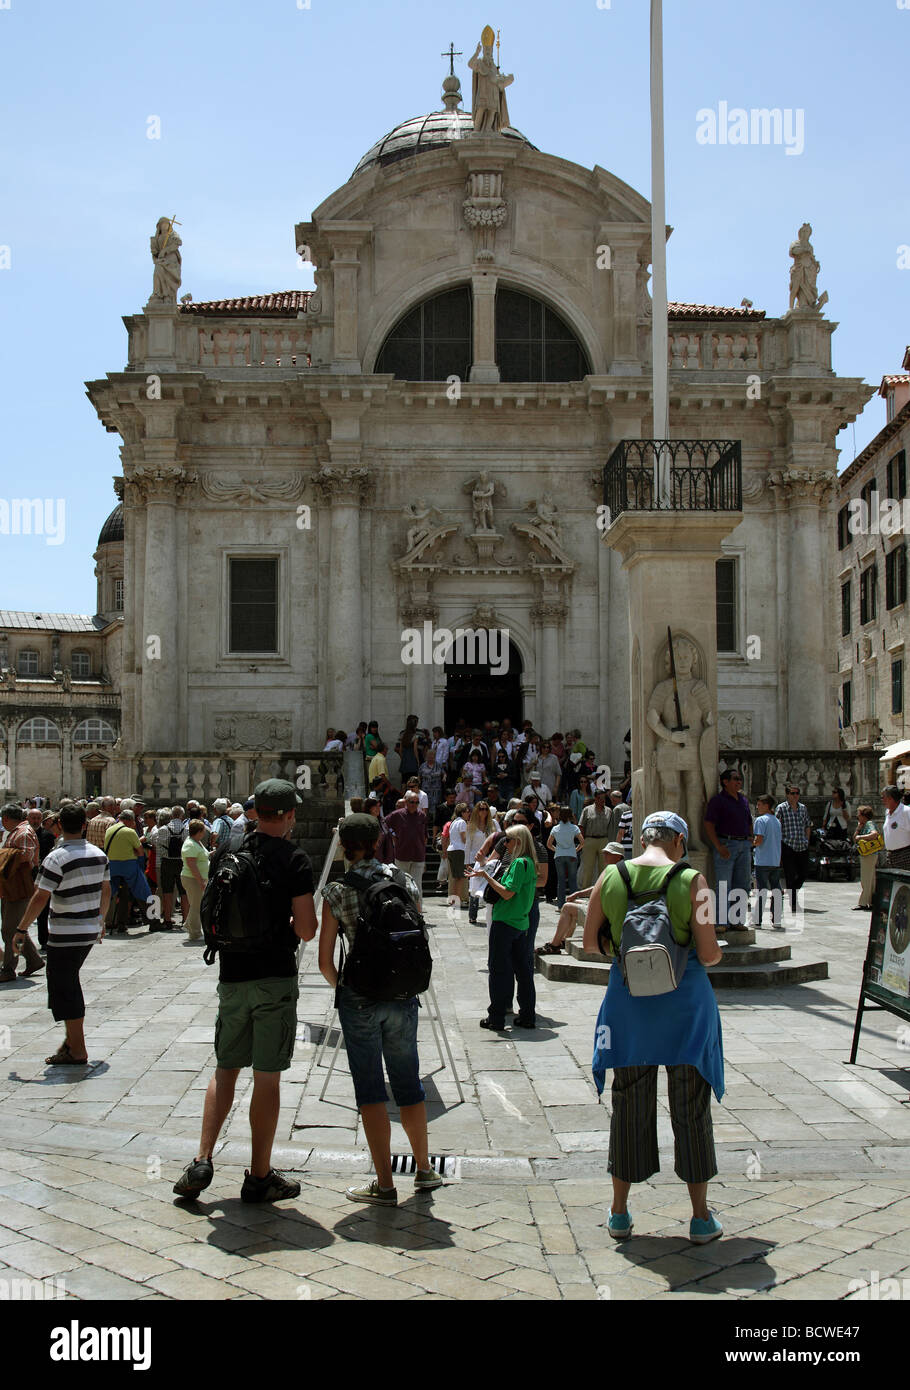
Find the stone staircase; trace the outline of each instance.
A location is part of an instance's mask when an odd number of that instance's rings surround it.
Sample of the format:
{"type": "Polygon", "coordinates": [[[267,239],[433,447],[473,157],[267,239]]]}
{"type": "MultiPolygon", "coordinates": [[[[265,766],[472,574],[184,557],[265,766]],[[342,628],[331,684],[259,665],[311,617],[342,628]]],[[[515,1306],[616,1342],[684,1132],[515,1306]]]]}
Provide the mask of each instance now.
{"type": "MultiPolygon", "coordinates": [[[[707,970],[714,989],[743,989],[776,987],[799,984],[828,978],[828,965],[826,961],[791,960],[791,946],[776,933],[766,932],[762,934],[768,944],[755,945],[755,931],[750,930],[730,930],[720,942],[723,952],[723,962],[707,970]]],[[[570,939],[564,946],[568,954],[537,957],[537,970],[548,980],[597,985],[606,988],[611,964],[598,954],[585,953],[580,943],[570,939]]]]}

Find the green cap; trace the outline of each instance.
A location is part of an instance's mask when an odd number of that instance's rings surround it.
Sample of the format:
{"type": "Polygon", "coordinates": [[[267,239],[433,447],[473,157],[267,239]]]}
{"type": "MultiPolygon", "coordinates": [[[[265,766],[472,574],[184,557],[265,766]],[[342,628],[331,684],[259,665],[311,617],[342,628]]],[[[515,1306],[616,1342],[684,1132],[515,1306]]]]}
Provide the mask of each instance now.
{"type": "Polygon", "coordinates": [[[297,793],[293,784],[285,780],[272,778],[264,781],[257,785],[254,790],[254,798],[257,811],[264,809],[281,812],[286,812],[294,809],[298,803],[302,804],[302,799],[297,793]]]}
{"type": "Polygon", "coordinates": [[[339,835],[347,839],[367,844],[373,843],[378,839],[381,829],[379,822],[375,816],[363,813],[355,813],[342,820],[339,826],[339,835]]]}

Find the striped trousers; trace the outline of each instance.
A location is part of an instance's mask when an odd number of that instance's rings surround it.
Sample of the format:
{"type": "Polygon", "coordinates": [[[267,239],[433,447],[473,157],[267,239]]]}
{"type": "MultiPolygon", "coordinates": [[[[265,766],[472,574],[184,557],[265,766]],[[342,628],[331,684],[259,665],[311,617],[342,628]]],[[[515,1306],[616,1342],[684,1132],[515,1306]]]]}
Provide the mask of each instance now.
{"type": "MultiPolygon", "coordinates": [[[[657,1127],[657,1088],[658,1066],[617,1067],[613,1074],[608,1171],[620,1180],[632,1183],[644,1182],[659,1170],[657,1127]]],[[[694,1066],[688,1065],[667,1066],[669,1103],[674,1139],[674,1169],[678,1177],[688,1183],[708,1182],[717,1172],[711,1113],[711,1088],[694,1066]]]]}

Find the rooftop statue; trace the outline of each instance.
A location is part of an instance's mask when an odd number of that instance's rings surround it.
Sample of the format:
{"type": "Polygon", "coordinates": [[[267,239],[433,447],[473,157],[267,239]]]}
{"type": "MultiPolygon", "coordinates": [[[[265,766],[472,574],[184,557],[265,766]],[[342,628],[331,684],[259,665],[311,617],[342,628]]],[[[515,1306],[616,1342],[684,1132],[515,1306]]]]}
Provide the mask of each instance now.
{"type": "Polygon", "coordinates": [[[812,226],[806,222],[799,230],[797,241],[791,244],[789,253],[793,259],[794,263],[791,269],[790,286],[790,308],[821,310],[828,300],[827,291],[819,298],[817,287],[817,279],[820,268],[809,239],[812,233],[812,226]]]}
{"type": "Polygon", "coordinates": [[[176,304],[177,292],[181,282],[181,257],[180,252],[181,240],[174,230],[175,218],[162,217],[158,221],[155,235],[150,238],[151,253],[155,268],[151,300],[176,304]]]}
{"type": "Polygon", "coordinates": [[[514,75],[503,76],[493,58],[494,32],[490,26],[485,26],[481,40],[468,64],[473,73],[472,92],[472,112],[475,131],[483,133],[498,132],[511,125],[505,93],[505,89],[514,82],[514,75]]]}

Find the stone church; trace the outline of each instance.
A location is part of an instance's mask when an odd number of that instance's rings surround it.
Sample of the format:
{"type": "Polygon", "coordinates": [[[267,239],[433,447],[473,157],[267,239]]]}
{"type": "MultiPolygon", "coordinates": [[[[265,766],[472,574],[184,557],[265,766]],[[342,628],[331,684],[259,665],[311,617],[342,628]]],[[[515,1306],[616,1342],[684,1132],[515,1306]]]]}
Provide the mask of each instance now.
{"type": "MultiPolygon", "coordinates": [[[[315,289],[200,302],[181,296],[181,237],[165,217],[153,235],[154,289],[143,311],[127,316],[128,365],[86,388],[103,426],[123,440],[124,601],[121,746],[125,757],[322,748],[326,725],[347,729],[374,717],[393,739],[411,712],[426,726],[466,718],[530,718],[543,733],[577,725],[604,760],[620,768],[630,715],[627,588],[619,559],[603,542],[604,465],[618,442],[651,435],[650,207],[645,198],[609,172],[547,154],[511,123],[502,77],[488,47],[474,60],[471,110],[465,109],[455,69],[443,81],[442,110],[405,120],[369,147],[351,174],[292,233],[299,256],[315,265],[315,289]],[[459,628],[500,638],[506,657],[497,667],[479,640],[458,659],[432,660],[430,636],[459,628]],[[405,633],[427,635],[420,661],[405,633]]],[[[751,306],[670,305],[670,429],[673,439],[742,441],[743,519],[724,544],[716,585],[720,745],[726,749],[835,748],[838,724],[830,696],[834,586],[826,537],[834,499],[838,435],[872,394],[862,381],[837,377],[830,366],[834,323],[798,299],[777,318],[751,306]]],[[[519,81],[509,94],[516,115],[534,110],[519,81]]]]}

